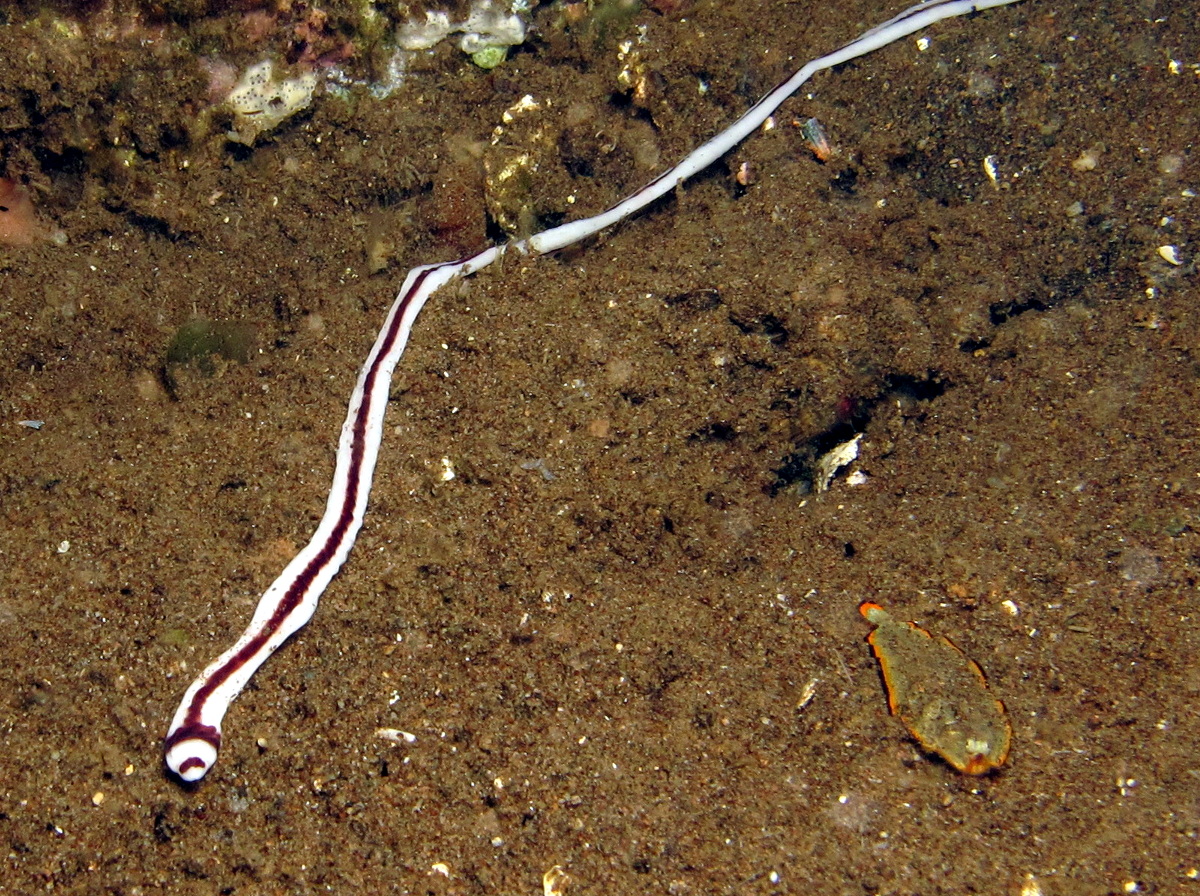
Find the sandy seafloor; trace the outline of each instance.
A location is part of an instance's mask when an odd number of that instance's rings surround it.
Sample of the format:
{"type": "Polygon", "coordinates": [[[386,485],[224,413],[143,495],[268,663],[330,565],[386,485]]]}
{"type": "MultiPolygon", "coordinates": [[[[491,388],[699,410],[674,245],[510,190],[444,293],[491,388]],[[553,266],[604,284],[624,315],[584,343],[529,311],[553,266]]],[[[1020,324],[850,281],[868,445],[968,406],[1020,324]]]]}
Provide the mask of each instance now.
{"type": "MultiPolygon", "coordinates": [[[[0,695],[0,894],[542,893],[545,872],[559,865],[569,894],[1200,894],[1199,404],[1200,52],[1195,3],[1030,1],[949,22],[814,80],[764,132],[640,218],[558,258],[513,259],[431,299],[399,367],[366,528],[310,624],[267,664],[228,714],[221,761],[199,787],[182,787],[163,771],[160,738],[187,682],[246,625],[258,596],[313,530],[326,500],[336,436],[357,370],[406,269],[485,244],[479,162],[505,109],[530,93],[544,116],[503,135],[509,149],[549,136],[527,196],[544,220],[602,209],[728,121],[794,67],[897,11],[891,4],[749,0],[640,12],[601,35],[568,30],[553,6],[537,10],[540,33],[490,74],[447,45],[420,60],[387,100],[328,96],[248,149],[227,143],[218,125],[189,132],[206,89],[193,56],[238,32],[233,14],[140,31],[102,7],[69,39],[11,8],[0,27],[0,174],[28,184],[43,225],[64,240],[0,249],[0,695]],[[981,665],[1012,715],[1012,757],[997,774],[969,779],[921,751],[889,709],[857,606],[868,598],[955,641],[981,665]],[[163,369],[172,334],[194,317],[255,334],[253,358],[163,369]],[[823,493],[804,493],[805,460],[850,431],[862,431],[860,458],[823,493]],[[644,97],[619,87],[618,44],[641,26],[644,97]],[[792,122],[815,115],[836,153],[819,163],[792,122]],[[415,734],[397,745],[377,729],[415,734]]],[[[242,66],[286,45],[287,14],[274,33],[227,51],[242,66]]]]}

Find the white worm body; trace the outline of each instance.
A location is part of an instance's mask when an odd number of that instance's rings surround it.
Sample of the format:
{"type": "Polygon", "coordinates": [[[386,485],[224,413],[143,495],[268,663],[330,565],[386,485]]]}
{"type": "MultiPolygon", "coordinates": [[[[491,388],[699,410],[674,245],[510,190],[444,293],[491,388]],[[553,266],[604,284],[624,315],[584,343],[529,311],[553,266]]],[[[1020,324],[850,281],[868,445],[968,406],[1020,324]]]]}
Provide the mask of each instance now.
{"type": "Polygon", "coordinates": [[[262,596],[250,624],[236,643],[206,667],[185,693],[164,741],[164,759],[169,770],[185,782],[199,781],[215,763],[221,741],[221,723],[228,708],[260,666],[276,649],[311,618],[321,595],[346,560],[363,520],[380,444],[391,376],[405,348],[415,319],[430,296],[449,281],[472,274],[498,260],[510,247],[527,254],[543,254],[565,248],[633,215],[716,161],[761,126],[774,111],[814,74],[879,49],[940,20],[1011,3],[1018,0],[928,0],[910,8],[834,52],[814,60],[774,88],[732,124],[654,180],[604,212],[557,226],[524,240],[491,248],[465,259],[411,269],[359,374],[342,428],[332,485],[324,514],[313,537],[262,596]]]}

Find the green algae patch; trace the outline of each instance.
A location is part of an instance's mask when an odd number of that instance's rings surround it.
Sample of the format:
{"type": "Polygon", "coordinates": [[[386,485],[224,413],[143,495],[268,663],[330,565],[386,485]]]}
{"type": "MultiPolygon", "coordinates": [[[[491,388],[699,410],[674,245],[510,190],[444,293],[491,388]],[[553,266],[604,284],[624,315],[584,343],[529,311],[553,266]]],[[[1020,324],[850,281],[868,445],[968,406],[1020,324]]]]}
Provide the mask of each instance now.
{"type": "Polygon", "coordinates": [[[215,372],[214,358],[248,364],[254,353],[255,334],[253,325],[241,323],[211,321],[203,319],[193,319],[182,325],[176,332],[167,348],[166,360],[167,366],[194,364],[207,376],[215,372]]]}

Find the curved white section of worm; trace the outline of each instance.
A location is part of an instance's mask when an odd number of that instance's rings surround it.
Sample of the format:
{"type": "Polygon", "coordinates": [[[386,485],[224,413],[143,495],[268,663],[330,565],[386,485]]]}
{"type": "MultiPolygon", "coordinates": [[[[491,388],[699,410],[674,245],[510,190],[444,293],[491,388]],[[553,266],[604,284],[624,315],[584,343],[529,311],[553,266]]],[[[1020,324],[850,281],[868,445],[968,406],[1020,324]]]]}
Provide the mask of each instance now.
{"type": "MultiPolygon", "coordinates": [[[[408,274],[359,375],[342,429],[332,486],[324,515],[313,537],[262,596],[249,626],[235,644],[205,668],[185,693],[165,738],[164,759],[168,768],[186,783],[200,780],[215,764],[221,740],[221,724],[227,709],[259,667],[289,637],[310,619],[323,592],[345,561],[362,523],[380,445],[391,375],[405,348],[414,321],[429,297],[446,283],[484,268],[503,255],[508,246],[497,246],[465,259],[414,268],[408,274]]],[[[811,61],[763,97],[731,125],[641,189],[597,215],[563,224],[508,245],[523,253],[542,254],[565,248],[629,217],[716,161],[761,126],[774,111],[813,75],[883,47],[941,20],[1012,3],[1019,0],[928,0],[911,7],[834,52],[811,61]]]]}

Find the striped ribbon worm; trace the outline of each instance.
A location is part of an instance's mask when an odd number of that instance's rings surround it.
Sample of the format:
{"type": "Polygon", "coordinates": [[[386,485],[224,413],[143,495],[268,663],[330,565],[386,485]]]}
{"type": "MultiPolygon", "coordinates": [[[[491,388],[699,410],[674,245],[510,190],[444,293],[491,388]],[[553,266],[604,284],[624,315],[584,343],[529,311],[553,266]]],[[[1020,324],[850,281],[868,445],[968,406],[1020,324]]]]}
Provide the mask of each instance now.
{"type": "Polygon", "coordinates": [[[811,61],[773,89],[729,126],[646,185],[600,214],[565,223],[524,239],[491,247],[471,257],[413,268],[408,273],[358,377],[341,432],[332,484],[325,511],[314,536],[263,594],[250,623],[237,642],[208,665],[185,692],[165,738],[164,755],[167,768],[183,782],[199,781],[214,765],[222,739],[221,724],[227,710],[258,668],[294,633],[309,621],[324,590],[345,562],[363,521],[382,436],[391,377],[406,345],[415,320],[430,296],[448,283],[488,267],[509,250],[536,256],[562,249],[630,217],[716,161],[758,128],[814,74],[877,50],[938,21],[1016,2],[1012,0],[926,0],[873,28],[834,52],[811,61]]]}

